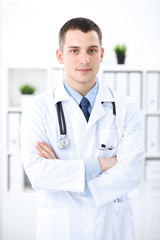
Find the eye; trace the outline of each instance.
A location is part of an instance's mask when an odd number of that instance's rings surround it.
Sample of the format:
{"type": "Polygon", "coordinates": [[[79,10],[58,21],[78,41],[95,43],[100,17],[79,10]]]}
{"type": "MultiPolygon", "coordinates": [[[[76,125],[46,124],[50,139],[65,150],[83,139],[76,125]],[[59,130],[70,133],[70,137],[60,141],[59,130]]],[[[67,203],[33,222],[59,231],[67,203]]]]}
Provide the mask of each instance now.
{"type": "Polygon", "coordinates": [[[90,53],[92,54],[96,52],[96,50],[94,49],[90,49],[89,52],[90,53]]]}
{"type": "Polygon", "coordinates": [[[73,49],[72,48],[71,53],[76,54],[74,53],[78,53],[78,50],[77,49],[73,49]]]}

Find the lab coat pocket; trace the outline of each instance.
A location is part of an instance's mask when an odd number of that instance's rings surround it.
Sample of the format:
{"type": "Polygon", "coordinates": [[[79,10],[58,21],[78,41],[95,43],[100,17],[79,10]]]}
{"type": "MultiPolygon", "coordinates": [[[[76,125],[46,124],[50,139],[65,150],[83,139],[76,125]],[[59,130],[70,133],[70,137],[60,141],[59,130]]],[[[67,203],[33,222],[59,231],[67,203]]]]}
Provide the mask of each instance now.
{"type": "Polygon", "coordinates": [[[102,157],[112,157],[116,155],[117,146],[119,139],[117,128],[113,128],[109,129],[102,130],[98,133],[97,140],[97,148],[101,151],[99,156],[102,157]],[[113,150],[112,148],[113,146],[113,150]]]}
{"type": "Polygon", "coordinates": [[[69,218],[68,209],[66,208],[40,208],[40,206],[37,210],[37,235],[36,240],[51,240],[55,239],[56,240],[68,240],[70,239],[69,234],[69,218]]]}
{"type": "Polygon", "coordinates": [[[134,226],[133,221],[133,216],[132,207],[130,199],[129,199],[122,201],[117,199],[114,203],[114,232],[115,234],[114,239],[119,240],[135,240],[134,226]]]}
{"type": "Polygon", "coordinates": [[[100,149],[102,146],[103,145],[108,146],[106,147],[114,146],[112,147],[116,146],[117,142],[117,129],[115,128],[111,128],[113,129],[106,129],[101,131],[98,135],[98,136],[97,142],[100,149]]]}

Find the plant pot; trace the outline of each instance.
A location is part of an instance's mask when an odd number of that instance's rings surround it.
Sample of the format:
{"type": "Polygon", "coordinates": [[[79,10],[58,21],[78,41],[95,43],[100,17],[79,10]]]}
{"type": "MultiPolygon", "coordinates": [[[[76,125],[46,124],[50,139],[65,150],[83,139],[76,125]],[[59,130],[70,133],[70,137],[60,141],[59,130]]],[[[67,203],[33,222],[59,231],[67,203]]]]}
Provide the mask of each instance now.
{"type": "Polygon", "coordinates": [[[33,96],[32,94],[21,94],[21,107],[24,107],[29,101],[33,96]]]}
{"type": "Polygon", "coordinates": [[[117,56],[117,63],[120,64],[124,64],[125,62],[125,54],[116,54],[117,56]]]}

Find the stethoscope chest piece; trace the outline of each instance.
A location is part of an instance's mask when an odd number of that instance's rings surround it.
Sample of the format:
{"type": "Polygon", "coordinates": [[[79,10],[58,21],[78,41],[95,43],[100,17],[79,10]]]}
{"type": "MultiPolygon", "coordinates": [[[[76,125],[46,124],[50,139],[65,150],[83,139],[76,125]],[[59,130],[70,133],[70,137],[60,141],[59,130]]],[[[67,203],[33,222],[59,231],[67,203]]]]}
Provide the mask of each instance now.
{"type": "Polygon", "coordinates": [[[61,149],[67,149],[70,143],[69,139],[65,136],[67,135],[61,135],[61,137],[58,142],[58,147],[61,149]]]}

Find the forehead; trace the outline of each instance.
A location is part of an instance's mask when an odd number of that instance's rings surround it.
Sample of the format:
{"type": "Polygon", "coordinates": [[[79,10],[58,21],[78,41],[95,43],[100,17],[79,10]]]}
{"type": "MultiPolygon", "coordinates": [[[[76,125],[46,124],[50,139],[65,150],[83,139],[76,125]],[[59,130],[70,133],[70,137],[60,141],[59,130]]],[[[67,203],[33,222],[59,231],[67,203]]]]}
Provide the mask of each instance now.
{"type": "Polygon", "coordinates": [[[65,36],[65,39],[64,46],[68,47],[69,46],[89,46],[98,45],[99,47],[100,43],[99,37],[97,33],[97,32],[93,30],[86,33],[79,30],[71,30],[67,31],[67,32],[65,36]]]}

